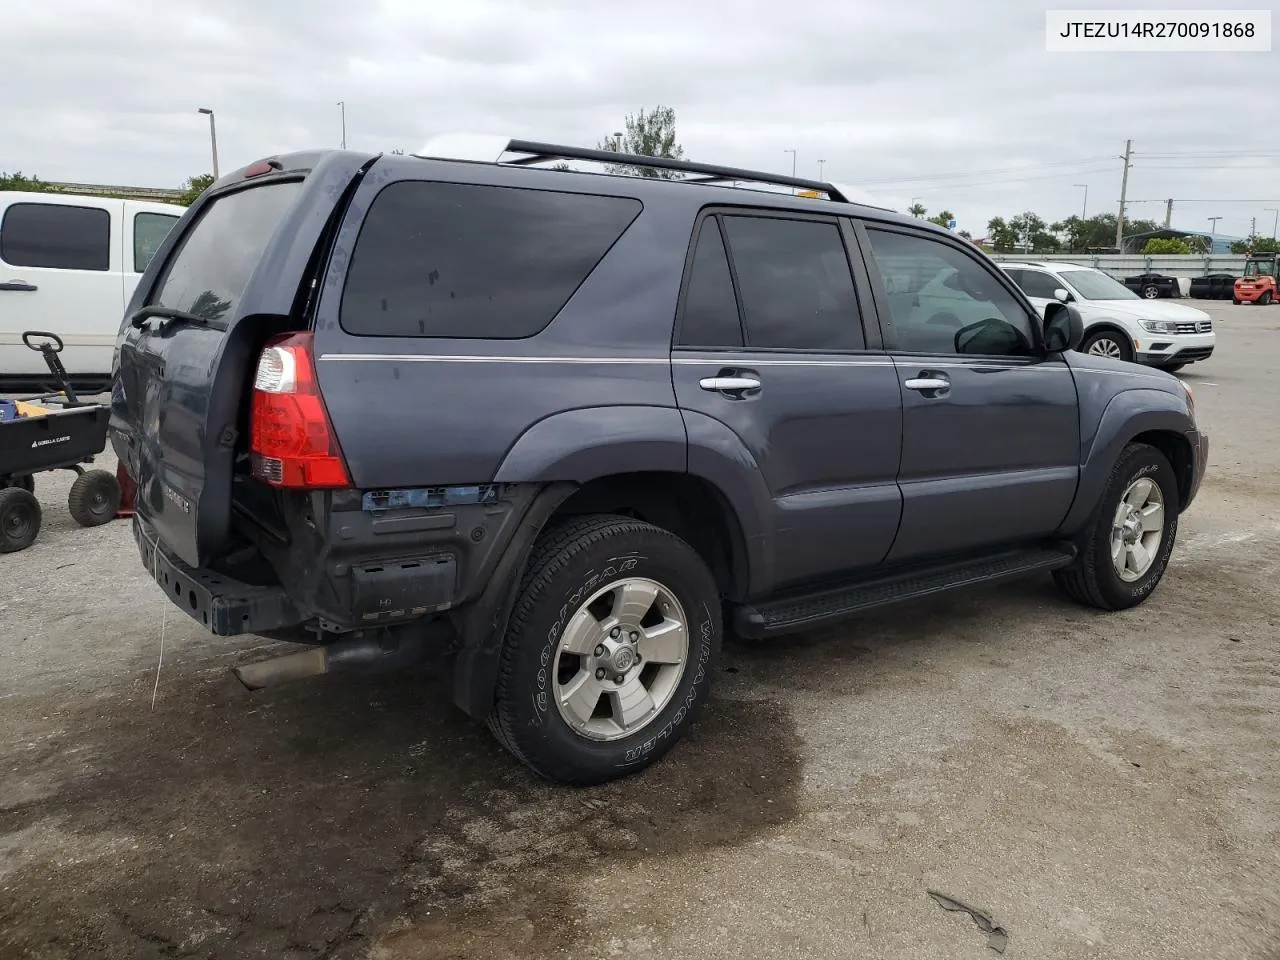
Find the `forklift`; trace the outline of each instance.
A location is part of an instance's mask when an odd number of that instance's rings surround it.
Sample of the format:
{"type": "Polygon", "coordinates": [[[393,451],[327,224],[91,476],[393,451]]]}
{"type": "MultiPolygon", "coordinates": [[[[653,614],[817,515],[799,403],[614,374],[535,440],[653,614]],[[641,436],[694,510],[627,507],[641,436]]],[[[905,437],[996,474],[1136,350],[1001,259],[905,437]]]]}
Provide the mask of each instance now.
{"type": "Polygon", "coordinates": [[[1264,305],[1280,301],[1280,253],[1269,252],[1249,255],[1245,265],[1243,275],[1235,280],[1233,291],[1233,303],[1237,305],[1244,303],[1264,305]]]}

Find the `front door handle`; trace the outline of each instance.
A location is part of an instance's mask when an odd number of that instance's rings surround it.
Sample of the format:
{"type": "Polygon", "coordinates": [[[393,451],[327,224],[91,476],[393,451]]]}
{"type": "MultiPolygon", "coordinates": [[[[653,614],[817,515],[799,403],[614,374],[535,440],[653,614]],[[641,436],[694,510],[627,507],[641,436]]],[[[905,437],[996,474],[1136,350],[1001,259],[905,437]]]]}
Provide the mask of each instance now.
{"type": "Polygon", "coordinates": [[[699,384],[701,388],[708,391],[726,393],[739,393],[745,391],[760,389],[762,385],[760,380],[753,377],[741,376],[719,376],[700,379],[699,384]]]}
{"type": "Polygon", "coordinates": [[[919,391],[934,390],[944,390],[949,388],[951,384],[949,380],[940,378],[922,377],[905,380],[903,384],[906,388],[919,391]]]}
{"type": "Polygon", "coordinates": [[[0,291],[27,292],[34,292],[38,289],[36,285],[31,284],[18,280],[13,280],[4,283],[0,283],[0,291]]]}

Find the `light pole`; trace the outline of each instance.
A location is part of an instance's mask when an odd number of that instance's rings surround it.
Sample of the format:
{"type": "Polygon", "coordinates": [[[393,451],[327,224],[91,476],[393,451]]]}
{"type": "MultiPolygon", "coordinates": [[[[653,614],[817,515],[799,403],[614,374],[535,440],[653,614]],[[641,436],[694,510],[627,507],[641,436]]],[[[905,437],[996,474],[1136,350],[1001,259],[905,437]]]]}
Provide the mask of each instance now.
{"type": "Polygon", "coordinates": [[[1088,184],[1075,184],[1072,186],[1083,188],[1084,193],[1084,197],[1082,205],[1082,210],[1081,219],[1083,220],[1087,219],[1087,204],[1088,184]]]}
{"type": "MultiPolygon", "coordinates": [[[[794,149],[787,149],[782,152],[789,153],[792,155],[792,177],[794,178],[796,174],[796,168],[797,150],[793,148],[794,149]]],[[[793,185],[791,191],[794,196],[796,191],[793,185]]]]}
{"type": "Polygon", "coordinates": [[[1274,212],[1272,240],[1275,241],[1277,238],[1277,226],[1280,225],[1280,209],[1274,208],[1264,208],[1264,212],[1274,212]]]}
{"type": "Polygon", "coordinates": [[[198,113],[208,116],[209,120],[212,158],[212,171],[215,182],[219,177],[218,152],[217,147],[215,118],[213,109],[202,107],[198,109],[198,113]]]}
{"type": "Polygon", "coordinates": [[[1211,222],[1210,245],[1210,251],[1212,254],[1213,244],[1216,233],[1216,223],[1223,218],[1220,216],[1206,218],[1211,222]]]}
{"type": "Polygon", "coordinates": [[[346,137],[345,114],[345,101],[338,101],[337,104],[340,108],[341,122],[341,147],[344,151],[346,148],[346,137]]]}
{"type": "Polygon", "coordinates": [[[823,181],[823,169],[825,161],[820,159],[818,160],[819,172],[819,181],[823,181]]]}

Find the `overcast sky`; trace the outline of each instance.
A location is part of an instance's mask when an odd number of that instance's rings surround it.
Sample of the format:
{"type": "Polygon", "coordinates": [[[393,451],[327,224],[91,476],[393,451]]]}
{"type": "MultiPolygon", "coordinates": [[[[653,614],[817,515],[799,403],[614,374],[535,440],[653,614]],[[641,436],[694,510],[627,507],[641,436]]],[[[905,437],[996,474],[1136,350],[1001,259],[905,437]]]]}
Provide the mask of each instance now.
{"type": "MultiPolygon", "coordinates": [[[[590,146],[639,108],[668,103],[677,110],[679,138],[691,159],[790,173],[794,147],[800,175],[816,177],[822,159],[827,178],[861,186],[901,210],[918,197],[931,214],[947,207],[974,236],[984,236],[988,218],[1032,209],[1051,221],[1081,211],[1087,183],[1089,212],[1116,211],[1125,138],[1135,141],[1129,196],[1132,216],[1164,219],[1164,198],[1175,197],[1173,226],[1201,230],[1217,215],[1221,234],[1245,235],[1254,216],[1267,236],[1280,201],[1280,138],[1276,137],[1280,54],[1050,54],[1045,51],[1045,6],[1028,0],[907,0],[895,3],[660,0],[625,3],[582,0],[43,0],[6,19],[0,45],[6,93],[0,100],[0,170],[66,181],[170,187],[211,167],[207,121],[196,107],[215,109],[222,170],[283,150],[340,143],[339,100],[346,100],[347,145],[358,150],[413,150],[438,131],[489,132],[590,146]]],[[[1055,8],[1112,7],[1059,0],[1055,8]]],[[[1251,6],[1202,0],[1200,7],[1251,6]]],[[[1162,6],[1129,0],[1127,8],[1162,6]]]]}

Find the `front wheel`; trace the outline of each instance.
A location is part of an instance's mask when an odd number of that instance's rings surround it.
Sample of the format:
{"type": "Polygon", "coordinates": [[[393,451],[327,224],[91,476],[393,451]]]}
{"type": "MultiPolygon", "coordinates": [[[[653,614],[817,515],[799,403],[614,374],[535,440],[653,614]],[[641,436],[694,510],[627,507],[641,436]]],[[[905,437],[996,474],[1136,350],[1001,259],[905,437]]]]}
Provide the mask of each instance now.
{"type": "Polygon", "coordinates": [[[1174,472],[1165,455],[1151,445],[1136,443],[1126,447],[1114,467],[1095,514],[1081,540],[1079,556],[1073,565],[1053,574],[1064,594],[1084,605],[1112,611],[1133,607],[1145,601],[1163,577],[1175,542],[1178,524],[1179,494],[1174,472]]]}
{"type": "Polygon", "coordinates": [[[1127,338],[1112,330],[1104,330],[1087,337],[1081,347],[1081,352],[1128,361],[1133,361],[1133,352],[1127,338]]]}
{"type": "Polygon", "coordinates": [[[1144,299],[1155,299],[1159,298],[1161,294],[1160,289],[1156,284],[1147,284],[1142,287],[1141,295],[1144,299]]]}
{"type": "Polygon", "coordinates": [[[637,772],[661,757],[685,732],[708,697],[722,636],[719,592],[702,558],[685,542],[666,530],[626,517],[596,515],[560,521],[541,536],[520,589],[504,641],[490,728],[505,747],[542,777],[578,785],[598,784],[637,772]]]}
{"type": "Polygon", "coordinates": [[[0,553],[18,552],[29,547],[37,537],[41,526],[42,516],[40,505],[33,493],[19,486],[11,486],[0,489],[0,553]]]}

